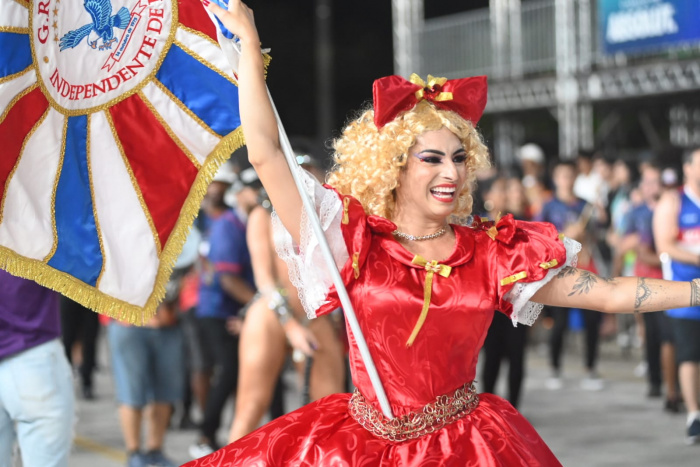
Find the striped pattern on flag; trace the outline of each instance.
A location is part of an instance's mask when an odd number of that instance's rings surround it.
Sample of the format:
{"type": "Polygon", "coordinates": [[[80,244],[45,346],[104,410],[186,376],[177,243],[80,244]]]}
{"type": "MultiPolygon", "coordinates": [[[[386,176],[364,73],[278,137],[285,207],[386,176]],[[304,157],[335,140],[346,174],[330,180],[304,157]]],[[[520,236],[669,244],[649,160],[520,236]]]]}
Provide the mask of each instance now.
{"type": "MultiPolygon", "coordinates": [[[[238,91],[236,79],[216,41],[216,28],[200,2],[169,0],[174,25],[157,68],[126,96],[83,111],[65,108],[64,102],[46,94],[51,86],[60,87],[61,81],[50,82],[40,74],[41,60],[32,38],[40,19],[32,4],[22,0],[0,0],[0,154],[0,268],[54,289],[103,314],[141,325],[152,317],[165,292],[165,285],[211,179],[220,166],[243,142],[238,111],[238,91]],[[35,27],[29,25],[33,14],[35,27]]],[[[81,6],[71,6],[75,25],[54,27],[56,43],[63,41],[88,18],[81,6]]],[[[144,0],[127,0],[132,25],[137,17],[144,0]]],[[[114,52],[127,34],[115,26],[115,42],[102,57],[114,52]]],[[[84,40],[66,53],[63,49],[56,56],[63,57],[83,49],[92,54],[84,40]]],[[[89,94],[87,90],[73,88],[70,92],[89,94]]],[[[43,61],[47,63],[55,58],[45,54],[43,61]]]]}

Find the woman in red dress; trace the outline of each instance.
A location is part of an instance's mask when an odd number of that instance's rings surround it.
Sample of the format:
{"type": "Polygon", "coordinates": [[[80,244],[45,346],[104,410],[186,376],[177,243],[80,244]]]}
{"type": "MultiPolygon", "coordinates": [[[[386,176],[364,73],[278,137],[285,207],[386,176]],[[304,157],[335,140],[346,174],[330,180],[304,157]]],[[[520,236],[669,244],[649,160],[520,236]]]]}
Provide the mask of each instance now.
{"type": "MultiPolygon", "coordinates": [[[[394,76],[375,81],[373,107],[349,125],[335,144],[335,166],[325,187],[303,173],[306,188],[317,206],[321,223],[353,305],[395,418],[387,419],[382,413],[354,338],[350,333],[350,358],[355,394],[333,394],[285,415],[207,457],[194,461],[187,466],[279,465],[364,466],[386,465],[407,466],[468,465],[473,466],[560,465],[530,424],[507,401],[490,394],[476,394],[473,383],[477,357],[495,310],[503,312],[515,322],[532,324],[543,303],[616,312],[651,311],[686,305],[700,296],[699,284],[632,278],[605,279],[574,267],[579,244],[560,236],[551,224],[519,222],[509,215],[495,222],[476,222],[468,227],[447,222],[470,213],[475,169],[488,166],[488,154],[475,127],[486,103],[486,83],[483,77],[460,80],[429,79],[427,84],[394,76]]],[[[340,305],[302,211],[302,204],[280,146],[275,118],[267,97],[259,39],[251,11],[238,0],[230,0],[229,11],[206,5],[240,39],[242,50],[238,70],[241,119],[251,161],[266,188],[276,211],[277,227],[284,230],[279,246],[309,317],[324,315],[340,305]]]]}

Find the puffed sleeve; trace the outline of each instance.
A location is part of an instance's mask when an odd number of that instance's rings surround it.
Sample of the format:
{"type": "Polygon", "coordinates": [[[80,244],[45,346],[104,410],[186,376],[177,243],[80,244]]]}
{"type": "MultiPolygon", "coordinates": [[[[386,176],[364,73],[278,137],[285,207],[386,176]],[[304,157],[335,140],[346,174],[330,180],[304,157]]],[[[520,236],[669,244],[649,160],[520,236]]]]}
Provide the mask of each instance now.
{"type": "Polygon", "coordinates": [[[497,285],[498,309],[511,318],[514,325],[521,324],[532,325],[541,311],[543,305],[530,301],[534,294],[554,277],[563,267],[576,265],[577,255],[582,247],[578,242],[560,235],[552,224],[543,222],[526,222],[514,220],[512,215],[507,215],[490,228],[489,235],[493,238],[495,251],[495,269],[497,285]]]}
{"type": "MultiPolygon", "coordinates": [[[[322,185],[309,173],[297,168],[302,177],[307,193],[313,201],[324,233],[331,250],[336,266],[340,271],[344,284],[351,283],[364,260],[367,251],[360,246],[367,244],[371,235],[367,226],[367,218],[360,203],[352,197],[341,195],[330,187],[322,185]]],[[[272,214],[273,233],[277,254],[287,263],[291,282],[297,288],[300,300],[308,317],[311,319],[333,311],[341,305],[334,287],[330,270],[322,254],[319,243],[315,236],[309,219],[306,212],[302,210],[300,241],[298,245],[294,243],[290,234],[284,227],[276,213],[272,214]]]]}

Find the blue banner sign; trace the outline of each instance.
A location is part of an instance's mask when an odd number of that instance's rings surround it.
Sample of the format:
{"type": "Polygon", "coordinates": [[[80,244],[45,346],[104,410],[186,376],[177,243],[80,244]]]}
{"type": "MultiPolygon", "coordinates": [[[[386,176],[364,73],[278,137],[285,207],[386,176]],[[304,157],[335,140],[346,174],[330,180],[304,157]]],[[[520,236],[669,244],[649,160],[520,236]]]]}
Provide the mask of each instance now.
{"type": "Polygon", "coordinates": [[[663,49],[700,41],[700,0],[598,0],[599,22],[603,52],[610,54],[620,52],[632,53],[663,49]]]}

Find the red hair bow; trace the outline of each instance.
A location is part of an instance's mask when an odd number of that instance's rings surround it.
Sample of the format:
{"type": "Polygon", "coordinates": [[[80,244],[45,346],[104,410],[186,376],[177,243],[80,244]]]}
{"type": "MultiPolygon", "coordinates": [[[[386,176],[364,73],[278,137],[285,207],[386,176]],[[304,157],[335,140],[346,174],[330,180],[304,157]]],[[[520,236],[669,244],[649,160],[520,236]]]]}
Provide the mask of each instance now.
{"type": "Polygon", "coordinates": [[[374,118],[375,125],[380,128],[395,118],[400,113],[411,109],[424,98],[440,109],[454,111],[463,118],[470,121],[475,125],[483,114],[487,99],[487,76],[480,76],[450,80],[428,76],[428,83],[424,82],[418,75],[412,74],[408,80],[396,75],[381,78],[374,81],[373,88],[374,118]]]}

